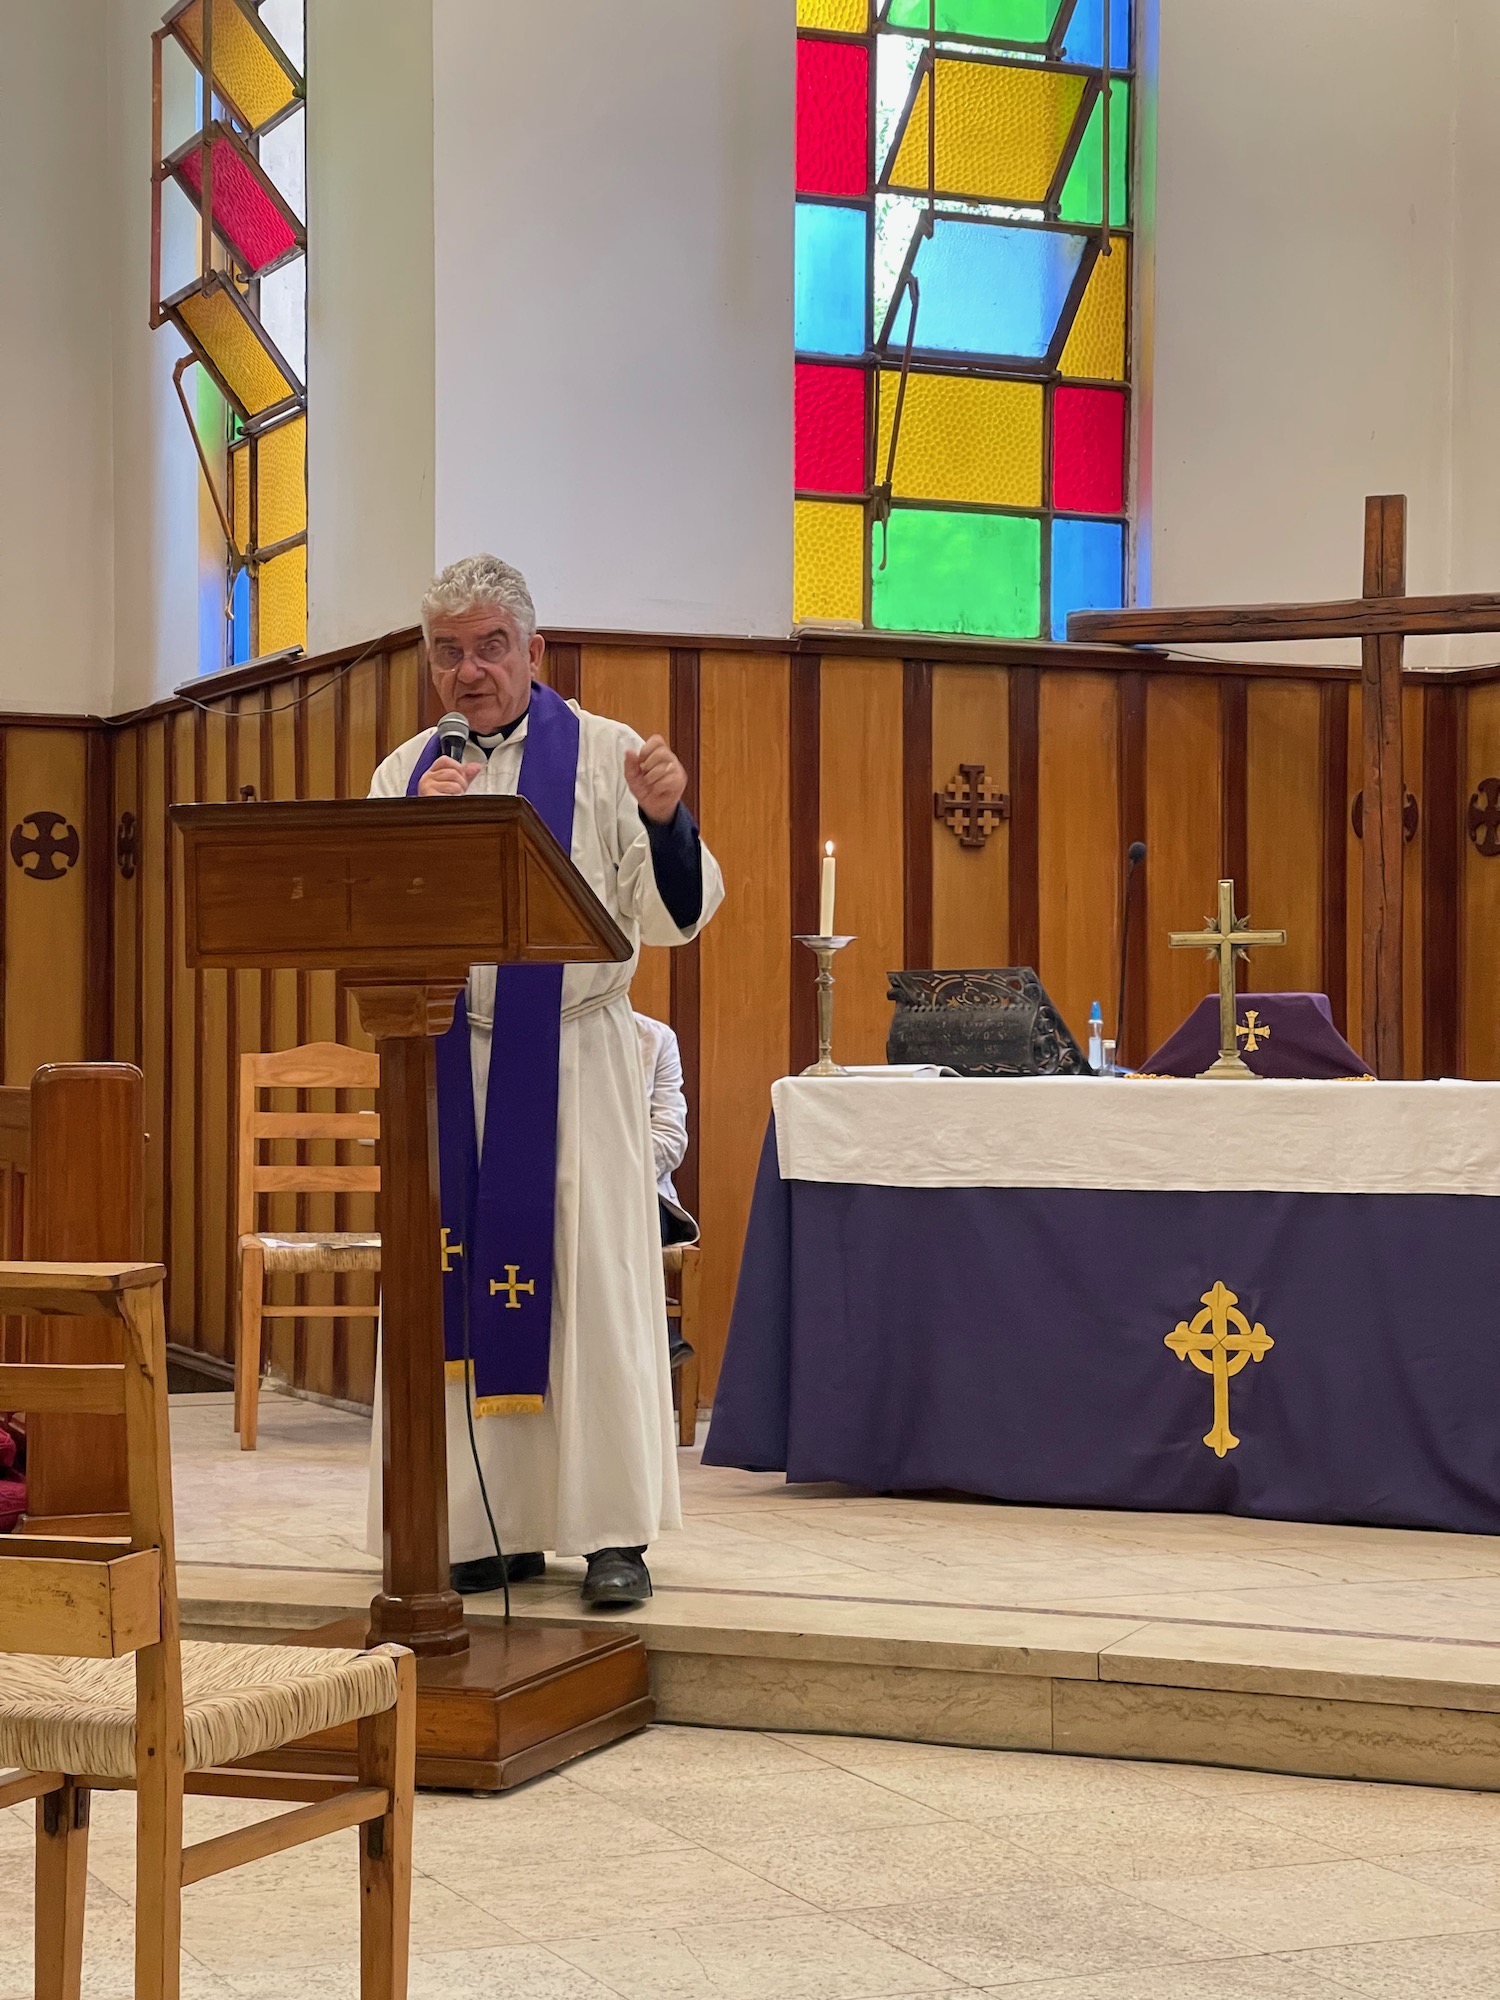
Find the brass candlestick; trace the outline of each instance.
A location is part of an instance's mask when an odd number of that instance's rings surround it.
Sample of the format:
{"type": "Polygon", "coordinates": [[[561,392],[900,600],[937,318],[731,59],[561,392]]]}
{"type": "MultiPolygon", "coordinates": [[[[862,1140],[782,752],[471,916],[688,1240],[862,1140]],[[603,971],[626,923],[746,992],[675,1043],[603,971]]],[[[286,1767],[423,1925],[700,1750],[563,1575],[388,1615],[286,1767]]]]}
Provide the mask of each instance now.
{"type": "Polygon", "coordinates": [[[847,1071],[832,1060],[833,975],[832,962],[834,954],[855,941],[851,936],[798,935],[797,940],[812,950],[817,960],[818,1060],[801,1073],[806,1077],[830,1077],[846,1075],[847,1071]]]}

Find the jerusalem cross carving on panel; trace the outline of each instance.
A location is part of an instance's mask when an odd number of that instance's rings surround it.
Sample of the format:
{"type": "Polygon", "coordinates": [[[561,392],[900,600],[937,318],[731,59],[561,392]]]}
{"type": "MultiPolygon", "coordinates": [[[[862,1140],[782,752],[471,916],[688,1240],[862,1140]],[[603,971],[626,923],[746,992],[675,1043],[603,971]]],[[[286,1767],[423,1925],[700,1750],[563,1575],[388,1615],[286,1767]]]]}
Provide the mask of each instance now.
{"type": "Polygon", "coordinates": [[[988,787],[985,765],[964,762],[945,788],[934,795],[935,818],[944,821],[963,847],[981,849],[990,835],[1010,813],[1009,795],[988,787]]]}

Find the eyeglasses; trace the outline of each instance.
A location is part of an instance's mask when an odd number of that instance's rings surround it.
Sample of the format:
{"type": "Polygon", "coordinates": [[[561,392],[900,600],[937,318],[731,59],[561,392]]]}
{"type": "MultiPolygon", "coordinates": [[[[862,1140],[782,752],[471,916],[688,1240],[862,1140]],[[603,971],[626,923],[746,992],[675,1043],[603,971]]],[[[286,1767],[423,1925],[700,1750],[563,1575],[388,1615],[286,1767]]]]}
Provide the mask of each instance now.
{"type": "Polygon", "coordinates": [[[470,647],[466,648],[451,640],[441,640],[434,642],[431,649],[433,658],[438,667],[445,671],[458,670],[469,656],[486,665],[497,665],[504,659],[512,646],[511,635],[503,629],[486,635],[470,647]]]}

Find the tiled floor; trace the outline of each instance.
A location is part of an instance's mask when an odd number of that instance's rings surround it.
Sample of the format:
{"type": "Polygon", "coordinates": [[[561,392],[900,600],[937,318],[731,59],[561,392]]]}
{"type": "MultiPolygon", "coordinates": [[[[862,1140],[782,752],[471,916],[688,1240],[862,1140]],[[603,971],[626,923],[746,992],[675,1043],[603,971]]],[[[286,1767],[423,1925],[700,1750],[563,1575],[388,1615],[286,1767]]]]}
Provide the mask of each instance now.
{"type": "MultiPolygon", "coordinates": [[[[416,1827],[412,2000],[868,2000],[995,1991],[1064,2000],[1488,2000],[1500,1989],[1500,1796],[871,1741],[658,1727],[499,1800],[422,1796],[416,1827]]],[[[352,1836],[343,1835],[194,1887],[186,1895],[183,2000],[352,2000],[357,1993],[357,1889],[352,1836]]],[[[125,2000],[130,1991],[131,1801],[113,1794],[95,1801],[85,2000],[125,2000]]],[[[30,1808],[0,1815],[0,2000],[28,1996],[30,1808]]],[[[256,1807],[190,1800],[190,1839],[255,1816],[256,1807]]]]}

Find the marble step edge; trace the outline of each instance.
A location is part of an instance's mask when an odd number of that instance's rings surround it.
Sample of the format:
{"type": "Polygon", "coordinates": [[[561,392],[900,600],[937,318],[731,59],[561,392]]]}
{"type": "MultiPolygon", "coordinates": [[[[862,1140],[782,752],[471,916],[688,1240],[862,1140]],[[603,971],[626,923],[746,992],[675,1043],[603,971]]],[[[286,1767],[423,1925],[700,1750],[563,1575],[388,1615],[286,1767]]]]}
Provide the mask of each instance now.
{"type": "MultiPolygon", "coordinates": [[[[625,1622],[653,1653],[749,1658],[1047,1680],[1104,1682],[1500,1714],[1500,1644],[1357,1634],[1183,1624],[1071,1614],[978,1614],[891,1605],[765,1599],[703,1602],[665,1592],[625,1622]]],[[[312,1573],[294,1579],[244,1571],[234,1594],[216,1577],[211,1589],[185,1584],[181,1604],[184,1627],[197,1636],[253,1638],[272,1629],[327,1623],[368,1601],[367,1579],[312,1573]]],[[[575,1595],[561,1589],[551,1599],[518,1592],[516,1615],[545,1622],[574,1622],[579,1614],[575,1595]]],[[[486,1598],[476,1608],[499,1610],[486,1598]]]]}

